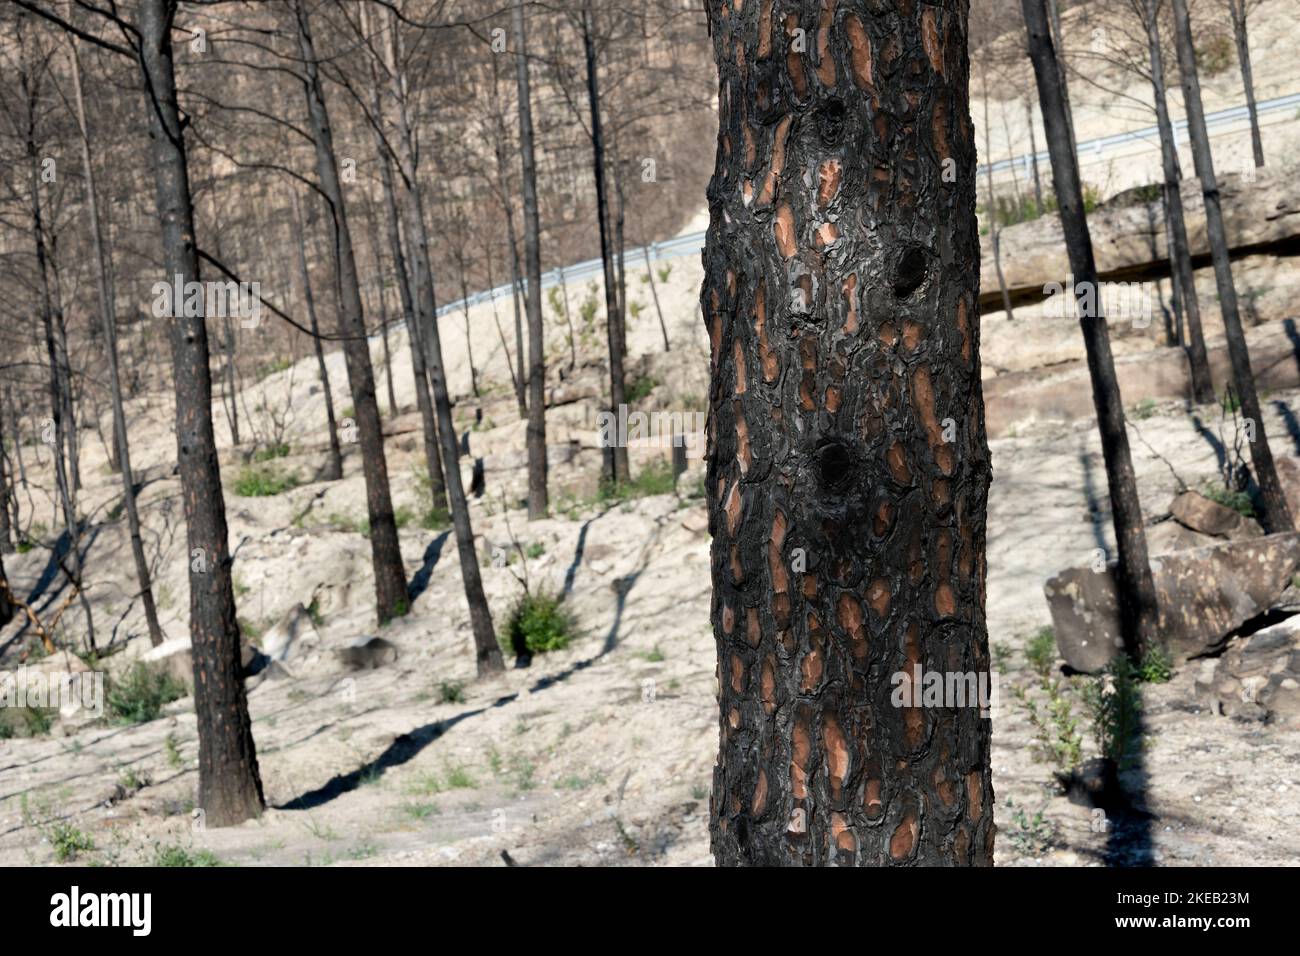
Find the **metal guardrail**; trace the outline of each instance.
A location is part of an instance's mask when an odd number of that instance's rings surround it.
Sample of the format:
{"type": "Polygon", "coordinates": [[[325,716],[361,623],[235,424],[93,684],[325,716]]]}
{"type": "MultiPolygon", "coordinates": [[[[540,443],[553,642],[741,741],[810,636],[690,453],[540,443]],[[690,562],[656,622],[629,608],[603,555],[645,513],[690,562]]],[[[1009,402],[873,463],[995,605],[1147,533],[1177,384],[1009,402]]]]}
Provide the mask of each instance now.
{"type": "MultiPolygon", "coordinates": [[[[647,246],[625,250],[625,262],[644,262],[647,250],[652,261],[701,253],[706,233],[701,231],[679,236],[647,246]]],[[[1084,141],[1077,145],[1078,156],[1099,155],[1120,145],[1153,140],[1158,134],[1158,127],[1153,126],[1084,141]]],[[[541,277],[543,289],[573,280],[583,280],[603,273],[603,261],[598,258],[545,272],[541,277]]],[[[510,299],[512,284],[505,284],[443,305],[437,311],[440,316],[498,298],[510,299]]],[[[1210,113],[1206,117],[1207,127],[1222,126],[1248,117],[1247,106],[1241,105],[1210,113]]],[[[1300,109],[1300,92],[1257,103],[1257,113],[1265,114],[1292,108],[1300,109]]],[[[1017,164],[1028,169],[1036,154],[1027,153],[993,163],[992,172],[1010,169],[1017,164]]],[[[1174,120],[1175,140],[1187,127],[1186,119],[1174,120]]],[[[1046,151],[1037,154],[1039,161],[1048,162],[1050,158],[1046,151]]],[[[987,167],[978,166],[976,174],[983,175],[987,167]]],[[[521,284],[527,290],[526,278],[521,284]]]]}

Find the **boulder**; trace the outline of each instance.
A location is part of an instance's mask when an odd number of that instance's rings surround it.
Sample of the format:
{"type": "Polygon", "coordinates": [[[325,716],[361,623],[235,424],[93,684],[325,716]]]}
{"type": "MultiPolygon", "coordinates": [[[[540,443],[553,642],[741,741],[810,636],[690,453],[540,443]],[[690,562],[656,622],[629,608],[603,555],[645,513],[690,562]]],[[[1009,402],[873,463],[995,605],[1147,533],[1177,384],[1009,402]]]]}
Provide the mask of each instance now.
{"type": "Polygon", "coordinates": [[[1300,617],[1291,617],[1281,622],[1234,641],[1218,660],[1206,663],[1196,682],[1196,695],[1206,701],[1216,714],[1265,721],[1290,727],[1300,727],[1300,617]]]}
{"type": "Polygon", "coordinates": [[[1188,529],[1218,538],[1232,539],[1261,536],[1263,532],[1258,523],[1234,510],[1211,499],[1196,491],[1188,490],[1179,494],[1171,504],[1170,511],[1176,521],[1188,529]]]}
{"type": "Polygon", "coordinates": [[[320,638],[310,613],[302,603],[296,603],[278,623],[264,634],[261,640],[262,652],[273,661],[284,662],[308,653],[318,645],[320,638]]]}
{"type": "Polygon", "coordinates": [[[390,642],[380,637],[372,636],[359,639],[346,646],[339,648],[335,652],[341,664],[348,670],[376,669],[381,666],[395,662],[398,656],[397,648],[390,642]]]}
{"type": "MultiPolygon", "coordinates": [[[[1218,651],[1243,624],[1276,606],[1300,564],[1300,533],[1289,532],[1234,541],[1153,557],[1150,562],[1160,614],[1161,635],[1176,664],[1218,651]]],[[[1061,656],[1073,670],[1092,673],[1101,670],[1122,646],[1114,561],[1101,572],[1088,567],[1066,569],[1043,584],[1061,656]]]]}

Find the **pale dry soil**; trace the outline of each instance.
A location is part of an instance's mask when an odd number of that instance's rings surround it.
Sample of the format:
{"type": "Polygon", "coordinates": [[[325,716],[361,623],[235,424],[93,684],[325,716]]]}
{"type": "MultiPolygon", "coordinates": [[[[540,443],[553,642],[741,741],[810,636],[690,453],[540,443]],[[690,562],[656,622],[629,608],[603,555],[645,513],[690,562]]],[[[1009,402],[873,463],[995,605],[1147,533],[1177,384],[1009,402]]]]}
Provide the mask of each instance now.
{"type": "MultiPolygon", "coordinates": [[[[401,651],[396,664],[348,676],[319,662],[287,679],[262,683],[249,695],[268,810],[262,818],[230,829],[195,829],[189,813],[197,784],[195,727],[188,698],[170,705],[164,718],[138,726],[58,724],[48,737],[0,741],[0,864],[51,863],[50,832],[59,821],[91,835],[96,848],[80,859],[125,864],[150,861],[158,845],[210,850],[226,864],[500,864],[503,849],[521,864],[708,865],[707,798],[717,735],[713,643],[709,626],[708,544],[700,498],[664,495],[529,524],[522,514],[476,505],[477,530],[489,542],[541,543],[544,553],[526,562],[530,586],[562,590],[567,576],[581,636],[569,649],[537,657],[532,668],[477,682],[453,541],[415,528],[402,531],[409,571],[433,565],[410,616],[376,633],[369,615],[368,543],[358,534],[288,520],[323,487],[309,485],[272,499],[232,499],[232,541],[244,541],[239,557],[241,615],[261,602],[273,618],[296,601],[319,597],[324,647],[380,632],[401,651]],[[443,701],[442,684],[463,683],[463,699],[443,701]]],[[[1020,649],[1049,620],[1040,585],[1056,569],[1087,562],[1110,536],[1104,474],[1094,427],[1041,427],[992,444],[995,476],[988,515],[988,631],[1004,662],[1003,700],[994,717],[994,770],[1002,865],[1098,865],[1107,860],[1175,865],[1288,863],[1300,856],[1300,740],[1267,727],[1210,715],[1192,700],[1193,666],[1166,685],[1147,685],[1142,760],[1125,781],[1153,817],[1117,842],[1052,788],[1049,766],[1035,760],[1031,728],[1008,689],[1031,679],[1020,649]]],[[[1216,453],[1181,406],[1173,403],[1134,423],[1130,434],[1147,514],[1160,514],[1176,488],[1175,472],[1191,486],[1216,473],[1216,453]]],[[[483,569],[498,622],[518,589],[519,562],[483,569]]],[[[1268,428],[1278,453],[1295,452],[1278,409],[1300,410],[1300,394],[1270,395],[1268,428]]],[[[358,500],[357,462],[349,460],[349,477],[327,493],[358,500]]],[[[35,551],[10,561],[20,582],[46,559],[35,551]]],[[[181,633],[177,607],[169,615],[169,632],[181,633]]],[[[1202,410],[1212,432],[1218,410],[1202,410]]]]}

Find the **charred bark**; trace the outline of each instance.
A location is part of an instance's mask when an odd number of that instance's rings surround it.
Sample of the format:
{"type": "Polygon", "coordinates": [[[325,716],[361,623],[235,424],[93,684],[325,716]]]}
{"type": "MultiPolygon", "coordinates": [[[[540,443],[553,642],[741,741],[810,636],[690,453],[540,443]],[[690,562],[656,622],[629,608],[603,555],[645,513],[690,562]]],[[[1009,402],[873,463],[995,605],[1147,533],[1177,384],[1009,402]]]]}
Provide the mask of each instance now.
{"type": "Polygon", "coordinates": [[[1244,418],[1254,430],[1249,443],[1259,495],[1261,525],[1270,533],[1294,530],[1293,518],[1278,478],[1263,420],[1246,340],[1241,322],[1220,198],[1201,98],[1198,73],[1186,0],[1172,0],[1178,54],[1190,140],[1197,174],[1200,180],[1204,199],[1207,230],[1234,381],[1244,418]]]}
{"type": "Polygon", "coordinates": [[[929,706],[911,696],[927,671],[989,677],[985,614],[985,514],[990,471],[979,369],[979,242],[975,215],[976,161],[970,113],[966,6],[919,4],[904,0],[847,0],[780,9],[770,0],[743,4],[710,0],[708,10],[719,77],[720,124],[701,303],[712,348],[707,488],[721,717],[720,744],[710,808],[713,853],[722,865],[991,865],[994,835],[989,722],[977,706],[929,706]]]}

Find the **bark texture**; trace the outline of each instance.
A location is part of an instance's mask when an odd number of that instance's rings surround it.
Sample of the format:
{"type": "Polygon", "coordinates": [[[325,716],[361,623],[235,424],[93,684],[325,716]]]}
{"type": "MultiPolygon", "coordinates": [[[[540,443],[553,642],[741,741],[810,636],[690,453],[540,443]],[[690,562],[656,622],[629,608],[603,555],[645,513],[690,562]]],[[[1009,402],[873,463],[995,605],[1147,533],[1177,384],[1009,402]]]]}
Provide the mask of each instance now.
{"type": "Polygon", "coordinates": [[[721,865],[986,865],[992,862],[994,830],[988,723],[977,707],[895,706],[895,690],[921,680],[923,671],[988,674],[985,620],[985,516],[990,472],[979,371],[979,246],[975,213],[976,161],[969,106],[966,2],[926,4],[903,0],[835,0],[797,5],[764,0],[709,0],[708,12],[719,75],[720,130],[706,245],[702,307],[712,347],[707,479],[721,726],[711,805],[712,850],[721,865]]]}
{"type": "MultiPolygon", "coordinates": [[[[175,388],[177,449],[190,562],[190,624],[194,678],[194,702],[199,738],[199,803],[208,826],[232,825],[261,814],[264,802],[241,671],[240,638],[232,587],[228,534],[211,411],[212,393],[208,340],[203,316],[168,318],[175,388]]],[[[140,0],[140,52],[146,87],[144,102],[148,116],[158,216],[161,223],[166,278],[180,275],[182,283],[200,279],[183,127],[177,105],[171,39],[176,4],[167,0],[140,0]]]]}

